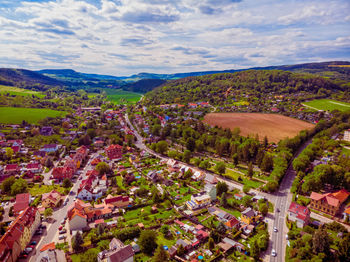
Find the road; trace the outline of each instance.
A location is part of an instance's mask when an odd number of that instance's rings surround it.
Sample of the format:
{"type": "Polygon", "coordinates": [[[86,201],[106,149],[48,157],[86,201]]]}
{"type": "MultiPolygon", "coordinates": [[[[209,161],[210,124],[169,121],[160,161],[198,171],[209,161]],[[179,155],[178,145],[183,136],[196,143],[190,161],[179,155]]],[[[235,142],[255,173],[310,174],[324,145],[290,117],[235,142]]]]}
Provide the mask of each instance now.
{"type": "MultiPolygon", "coordinates": [[[[277,262],[284,261],[287,242],[286,237],[288,230],[286,226],[286,218],[289,206],[292,200],[292,194],[290,193],[290,189],[294,180],[296,173],[293,169],[292,165],[290,164],[277,192],[270,194],[254,190],[249,191],[264,197],[274,204],[276,213],[267,215],[266,219],[269,225],[270,241],[268,249],[265,256],[265,262],[270,257],[270,262],[277,262]],[[272,249],[274,249],[277,253],[276,257],[270,256],[272,249]],[[273,227],[277,227],[277,232],[273,232],[273,227]]],[[[125,119],[136,138],[135,145],[142,150],[145,150],[151,154],[160,158],[161,159],[166,160],[171,159],[155,152],[150,149],[143,143],[143,139],[135,129],[129,119],[126,113],[125,119]]],[[[243,185],[223,177],[214,174],[219,181],[225,181],[231,190],[234,188],[238,188],[242,191],[243,185]]],[[[295,154],[293,159],[299,155],[305,148],[305,147],[311,143],[312,139],[304,143],[295,154]]],[[[189,166],[193,168],[199,169],[191,165],[184,163],[181,164],[189,166]]]]}
{"type": "Polygon", "coordinates": [[[67,196],[68,200],[68,203],[64,206],[62,205],[61,207],[54,211],[52,216],[51,216],[54,220],[47,228],[46,233],[41,239],[37,245],[36,248],[35,252],[32,253],[32,255],[29,260],[31,262],[36,262],[37,257],[40,252],[40,249],[45,245],[55,241],[56,239],[55,238],[58,233],[58,229],[61,224],[62,219],[63,220],[67,213],[68,209],[69,206],[72,205],[81,181],[82,180],[86,178],[86,173],[89,169],[93,169],[91,167],[91,160],[95,158],[98,154],[99,153],[93,153],[90,157],[90,158],[88,162],[84,168],[82,173],[81,174],[78,178],[76,182],[71,189],[70,193],[67,196]],[[72,195],[71,192],[72,192],[74,193],[72,195]],[[81,180],[79,179],[81,176],[81,180]]]}

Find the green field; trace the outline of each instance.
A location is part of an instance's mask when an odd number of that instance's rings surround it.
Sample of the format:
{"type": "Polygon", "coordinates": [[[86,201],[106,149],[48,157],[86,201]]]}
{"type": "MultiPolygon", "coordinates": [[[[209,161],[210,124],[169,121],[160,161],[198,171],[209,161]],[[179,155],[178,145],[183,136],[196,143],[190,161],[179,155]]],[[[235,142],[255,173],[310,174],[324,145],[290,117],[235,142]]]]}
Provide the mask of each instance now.
{"type": "Polygon", "coordinates": [[[312,109],[318,110],[329,111],[336,110],[345,111],[350,110],[350,104],[348,103],[338,101],[329,99],[317,99],[319,100],[315,100],[308,102],[302,103],[312,109]]]}
{"type": "Polygon", "coordinates": [[[120,89],[103,89],[107,94],[107,99],[112,102],[116,104],[125,103],[135,103],[140,100],[141,96],[141,94],[136,93],[122,90],[120,89]]]}
{"type": "Polygon", "coordinates": [[[0,107],[0,123],[13,124],[19,124],[24,120],[25,120],[29,123],[36,123],[40,120],[45,118],[46,117],[54,117],[61,116],[61,117],[65,116],[67,112],[61,111],[57,111],[49,109],[29,108],[6,107],[0,107]]]}
{"type": "Polygon", "coordinates": [[[39,92],[25,89],[15,87],[11,86],[8,86],[0,85],[0,94],[7,94],[21,96],[29,96],[34,95],[40,98],[44,97],[45,95],[39,92]]]}

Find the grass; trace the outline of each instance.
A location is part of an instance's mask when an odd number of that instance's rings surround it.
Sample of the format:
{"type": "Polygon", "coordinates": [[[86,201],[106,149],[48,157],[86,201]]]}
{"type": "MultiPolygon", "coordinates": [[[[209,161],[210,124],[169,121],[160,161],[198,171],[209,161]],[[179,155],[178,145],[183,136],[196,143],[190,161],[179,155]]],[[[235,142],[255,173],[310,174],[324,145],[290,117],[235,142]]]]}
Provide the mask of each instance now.
{"type": "Polygon", "coordinates": [[[344,112],[350,110],[350,104],[348,103],[338,101],[329,99],[319,99],[308,102],[303,103],[307,106],[309,106],[318,110],[329,111],[336,110],[336,109],[344,112]]]}
{"type": "Polygon", "coordinates": [[[257,181],[253,179],[251,180],[240,174],[231,170],[227,169],[226,170],[225,177],[227,177],[240,183],[248,186],[252,188],[257,188],[264,184],[263,183],[259,181],[257,181]],[[239,181],[239,176],[242,179],[240,180],[239,181]]]}
{"type": "Polygon", "coordinates": [[[41,187],[39,187],[39,184],[33,184],[35,185],[31,188],[29,188],[29,192],[31,195],[32,196],[36,196],[41,195],[45,193],[52,192],[50,191],[54,190],[54,189],[62,194],[64,193],[64,188],[56,185],[55,186],[51,185],[41,185],[41,187]]]}
{"type": "Polygon", "coordinates": [[[67,112],[63,111],[57,111],[49,109],[29,108],[6,107],[0,107],[0,123],[11,124],[18,124],[22,123],[23,119],[29,123],[38,123],[38,121],[47,117],[61,117],[65,116],[67,112]]]}
{"type": "Polygon", "coordinates": [[[25,89],[20,88],[16,87],[0,85],[0,94],[7,94],[21,96],[29,96],[34,95],[40,98],[46,97],[45,96],[45,95],[39,92],[25,89]]]}
{"type": "Polygon", "coordinates": [[[103,91],[105,91],[107,95],[107,99],[112,102],[116,104],[127,103],[136,103],[141,98],[141,94],[136,93],[134,92],[126,91],[119,89],[103,89],[103,91]]]}

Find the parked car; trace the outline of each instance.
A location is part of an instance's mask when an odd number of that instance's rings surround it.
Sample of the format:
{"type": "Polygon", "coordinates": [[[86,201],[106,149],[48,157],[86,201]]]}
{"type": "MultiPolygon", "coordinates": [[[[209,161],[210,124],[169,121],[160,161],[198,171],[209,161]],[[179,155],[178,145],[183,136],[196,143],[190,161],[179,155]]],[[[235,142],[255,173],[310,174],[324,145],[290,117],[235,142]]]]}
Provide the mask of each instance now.
{"type": "Polygon", "coordinates": [[[280,212],[280,209],[279,208],[275,209],[278,211],[276,212],[280,212]]]}
{"type": "Polygon", "coordinates": [[[277,256],[277,254],[275,250],[273,248],[271,254],[273,257],[277,256]]]}
{"type": "Polygon", "coordinates": [[[29,244],[32,245],[36,245],[38,243],[35,241],[33,241],[29,244]]]}
{"type": "Polygon", "coordinates": [[[57,229],[62,230],[63,228],[63,226],[62,225],[57,229]]]}
{"type": "Polygon", "coordinates": [[[64,225],[65,224],[65,220],[64,219],[61,221],[61,225],[64,225]]]}
{"type": "Polygon", "coordinates": [[[24,258],[24,259],[28,257],[29,256],[25,253],[21,253],[19,257],[20,258],[24,258]]]}
{"type": "Polygon", "coordinates": [[[46,229],[46,225],[40,225],[40,228],[45,229],[46,229]]]}
{"type": "Polygon", "coordinates": [[[24,249],[25,252],[30,253],[33,249],[34,248],[28,247],[24,249]]]}
{"type": "Polygon", "coordinates": [[[58,239],[61,240],[65,239],[66,237],[66,235],[61,235],[61,237],[60,235],[58,239]]]}
{"type": "Polygon", "coordinates": [[[41,235],[43,233],[41,229],[40,229],[36,231],[35,234],[36,235],[41,235]]]}
{"type": "Polygon", "coordinates": [[[278,232],[278,231],[277,227],[274,227],[273,230],[274,232],[278,232]]]}
{"type": "Polygon", "coordinates": [[[59,234],[64,234],[68,231],[66,229],[62,229],[64,230],[59,231],[59,234]]]}

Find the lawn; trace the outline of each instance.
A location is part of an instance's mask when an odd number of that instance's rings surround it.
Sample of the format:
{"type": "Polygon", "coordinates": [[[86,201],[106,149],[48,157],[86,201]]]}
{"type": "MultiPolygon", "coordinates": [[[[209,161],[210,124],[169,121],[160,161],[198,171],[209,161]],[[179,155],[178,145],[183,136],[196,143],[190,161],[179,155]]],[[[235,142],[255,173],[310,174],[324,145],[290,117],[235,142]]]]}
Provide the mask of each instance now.
{"type": "Polygon", "coordinates": [[[256,188],[260,187],[263,183],[259,181],[254,180],[254,178],[251,180],[244,176],[240,174],[229,169],[226,169],[226,174],[225,172],[224,176],[229,178],[235,181],[248,186],[252,188],[256,188]],[[240,178],[242,179],[239,179],[240,178]]]}
{"type": "Polygon", "coordinates": [[[318,99],[313,101],[302,103],[307,106],[308,106],[312,109],[328,111],[336,110],[337,109],[341,111],[346,111],[350,110],[350,104],[348,103],[338,101],[329,99],[318,99]]]}
{"type": "Polygon", "coordinates": [[[7,94],[21,96],[27,96],[34,95],[40,98],[46,97],[45,96],[45,95],[39,92],[25,89],[20,88],[16,87],[0,85],[0,94],[7,94]]]}
{"type": "Polygon", "coordinates": [[[68,113],[64,111],[58,111],[49,109],[29,108],[6,107],[0,107],[0,123],[11,124],[18,124],[22,123],[23,119],[29,123],[37,123],[38,121],[47,117],[63,117],[68,113]]]}
{"type": "Polygon", "coordinates": [[[127,103],[135,103],[140,100],[141,96],[142,95],[134,92],[126,91],[119,89],[103,89],[103,91],[105,91],[107,95],[107,99],[112,102],[116,104],[127,103]]]}
{"type": "Polygon", "coordinates": [[[32,196],[42,195],[42,194],[50,192],[54,189],[62,194],[64,193],[64,188],[60,186],[54,185],[56,186],[50,185],[41,185],[41,187],[39,187],[39,184],[33,184],[35,185],[31,188],[29,188],[29,192],[31,195],[32,196]]]}

